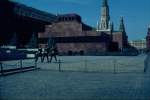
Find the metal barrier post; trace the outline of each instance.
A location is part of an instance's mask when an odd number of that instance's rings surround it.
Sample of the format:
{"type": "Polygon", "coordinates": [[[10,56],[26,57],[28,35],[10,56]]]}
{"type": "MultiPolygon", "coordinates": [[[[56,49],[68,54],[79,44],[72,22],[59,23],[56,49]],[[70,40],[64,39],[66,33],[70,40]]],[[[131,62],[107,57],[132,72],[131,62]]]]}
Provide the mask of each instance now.
{"type": "Polygon", "coordinates": [[[33,67],[37,68],[37,62],[35,60],[35,66],[33,67]]]}
{"type": "Polygon", "coordinates": [[[84,72],[87,72],[87,60],[84,60],[84,72]]]}
{"type": "Polygon", "coordinates": [[[144,61],[144,72],[145,74],[148,66],[148,56],[144,61]]]}
{"type": "Polygon", "coordinates": [[[61,63],[60,58],[58,62],[59,64],[59,72],[61,72],[61,63]]]}
{"type": "Polygon", "coordinates": [[[20,67],[22,70],[22,60],[20,60],[20,67]]]}
{"type": "Polygon", "coordinates": [[[1,71],[2,75],[4,75],[2,62],[0,62],[1,71]]]}
{"type": "Polygon", "coordinates": [[[114,68],[114,74],[118,73],[116,71],[116,59],[113,60],[114,68]]]}

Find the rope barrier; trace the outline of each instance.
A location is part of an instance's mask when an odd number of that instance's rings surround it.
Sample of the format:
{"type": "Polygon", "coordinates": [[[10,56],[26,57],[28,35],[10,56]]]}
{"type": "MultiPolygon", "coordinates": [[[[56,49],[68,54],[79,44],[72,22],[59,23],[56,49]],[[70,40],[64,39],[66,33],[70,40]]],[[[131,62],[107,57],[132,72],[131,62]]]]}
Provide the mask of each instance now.
{"type": "MultiPolygon", "coordinates": [[[[69,65],[69,70],[74,71],[74,70],[76,71],[78,70],[77,69],[79,70],[81,71],[81,68],[83,68],[83,71],[87,72],[90,71],[91,71],[91,72],[96,70],[97,69],[92,70],[91,68],[98,68],[97,71],[102,71],[102,70],[109,71],[111,70],[112,73],[113,71],[115,75],[117,73],[121,71],[118,69],[122,68],[126,68],[124,67],[129,68],[133,68],[137,66],[141,65],[141,63],[134,62],[130,64],[127,63],[129,62],[121,63],[117,62],[121,60],[114,59],[110,59],[108,60],[107,58],[107,63],[105,59],[101,60],[103,59],[95,59],[91,61],[92,60],[86,59],[84,59],[79,61],[75,61],[65,62],[61,61],[61,67],[59,64],[59,69],[63,69],[63,67],[67,68],[69,65]],[[111,66],[111,69],[106,70],[108,69],[104,68],[102,67],[104,67],[106,66],[108,67],[109,65],[109,69],[111,66]],[[74,67],[78,68],[75,70],[74,67]],[[73,68],[72,70],[71,68],[72,68],[73,68]],[[78,65],[79,64],[81,65],[78,65]],[[133,67],[130,67],[131,66],[133,67]]],[[[125,72],[129,70],[121,69],[125,71],[123,72],[125,72]]]]}
{"type": "Polygon", "coordinates": [[[67,64],[72,64],[85,63],[85,61],[86,61],[87,65],[103,65],[110,64],[114,64],[114,60],[115,60],[116,67],[117,65],[126,66],[134,66],[141,65],[141,63],[127,64],[119,63],[118,60],[114,59],[112,59],[107,61],[110,61],[105,63],[102,61],[96,61],[85,60],[81,61],[77,62],[78,61],[74,62],[64,62],[66,63],[60,62],[66,65],[67,64]]]}
{"type": "Polygon", "coordinates": [[[137,66],[138,64],[138,66],[142,63],[137,63],[133,65],[130,64],[126,65],[128,64],[116,63],[119,65],[126,66],[130,67],[128,66],[137,66]]]}
{"type": "MultiPolygon", "coordinates": [[[[36,64],[32,62],[23,62],[23,60],[18,60],[20,61],[16,61],[18,62],[14,64],[8,64],[6,63],[10,63],[12,62],[8,62],[6,61],[5,63],[3,62],[4,63],[0,62],[0,71],[2,75],[8,74],[9,73],[13,73],[14,71],[14,74],[16,70],[17,72],[17,70],[21,72],[27,69],[32,67],[33,66],[35,66],[36,69],[36,64]],[[8,68],[5,66],[14,67],[15,65],[15,68],[8,68]],[[29,65],[30,63],[30,67],[29,65]],[[24,65],[24,63],[25,63],[25,64],[24,65]],[[33,65],[31,65],[31,64],[32,64],[33,65]],[[24,68],[24,66],[25,66],[25,67],[24,68]],[[28,67],[27,68],[27,66],[28,66],[28,67]]],[[[13,63],[14,63],[14,62],[13,61],[13,63]]]]}
{"type": "MultiPolygon", "coordinates": [[[[13,67],[16,66],[20,66],[20,61],[16,62],[18,63],[13,64],[9,64],[3,63],[3,66],[9,66],[13,67]]],[[[34,65],[33,62],[26,62],[22,62],[23,65],[25,63],[25,65],[30,65],[30,64],[34,65]]]]}
{"type": "Polygon", "coordinates": [[[23,64],[28,65],[34,65],[34,62],[29,62],[31,63],[27,62],[23,62],[23,64]]]}
{"type": "Polygon", "coordinates": [[[3,63],[3,66],[9,66],[13,67],[19,65],[21,63],[19,62],[18,62],[14,64],[7,64],[3,63]]]}

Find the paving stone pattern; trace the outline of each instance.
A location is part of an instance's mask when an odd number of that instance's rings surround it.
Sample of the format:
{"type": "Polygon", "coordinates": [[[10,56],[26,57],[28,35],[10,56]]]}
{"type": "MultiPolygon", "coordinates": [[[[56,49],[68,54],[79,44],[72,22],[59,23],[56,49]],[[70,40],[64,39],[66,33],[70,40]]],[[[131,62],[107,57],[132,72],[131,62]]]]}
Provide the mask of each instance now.
{"type": "MultiPolygon", "coordinates": [[[[119,73],[116,74],[112,73],[104,73],[96,72],[98,73],[88,72],[66,71],[60,72],[56,70],[55,71],[50,69],[49,71],[48,67],[43,66],[48,63],[44,63],[40,68],[42,69],[33,71],[5,76],[1,76],[0,79],[0,100],[150,100],[150,57],[147,57],[148,63],[148,67],[146,73],[142,72],[119,73]]],[[[97,59],[97,57],[91,57],[88,59],[97,59]]],[[[65,61],[71,61],[71,57],[70,60],[66,57],[65,61]]],[[[82,58],[79,58],[75,61],[80,61],[82,58]]]]}

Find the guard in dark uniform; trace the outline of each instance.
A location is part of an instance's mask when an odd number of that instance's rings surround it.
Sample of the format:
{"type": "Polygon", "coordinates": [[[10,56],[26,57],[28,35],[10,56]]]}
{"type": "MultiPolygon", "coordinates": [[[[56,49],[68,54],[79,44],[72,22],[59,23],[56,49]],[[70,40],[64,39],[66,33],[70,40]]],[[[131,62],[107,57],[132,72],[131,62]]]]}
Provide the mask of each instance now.
{"type": "Polygon", "coordinates": [[[56,47],[54,47],[51,49],[51,53],[50,64],[51,62],[53,57],[54,57],[56,62],[57,62],[57,58],[56,55],[58,55],[58,51],[56,47]]]}
{"type": "Polygon", "coordinates": [[[39,48],[35,55],[35,62],[37,62],[39,57],[41,57],[41,63],[42,61],[42,57],[43,55],[42,48],[39,48]]]}
{"type": "Polygon", "coordinates": [[[45,56],[47,58],[47,62],[49,62],[49,55],[50,49],[49,48],[45,48],[44,50],[42,62],[44,62],[45,56]]]}

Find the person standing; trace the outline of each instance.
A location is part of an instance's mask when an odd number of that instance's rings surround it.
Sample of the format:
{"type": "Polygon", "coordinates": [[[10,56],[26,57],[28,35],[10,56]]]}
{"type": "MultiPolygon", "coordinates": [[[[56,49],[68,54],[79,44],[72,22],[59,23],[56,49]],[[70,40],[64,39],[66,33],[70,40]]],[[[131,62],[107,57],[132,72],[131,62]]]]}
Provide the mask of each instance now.
{"type": "Polygon", "coordinates": [[[43,57],[42,62],[44,62],[45,56],[47,58],[47,62],[49,62],[49,55],[50,49],[48,47],[44,49],[43,57]]]}
{"type": "Polygon", "coordinates": [[[58,51],[56,47],[52,47],[51,51],[51,55],[50,62],[50,64],[54,56],[56,62],[57,62],[57,58],[56,55],[58,55],[58,51]]]}
{"type": "Polygon", "coordinates": [[[39,57],[41,57],[41,63],[42,61],[42,57],[43,55],[42,48],[39,48],[35,55],[35,62],[37,62],[39,57]]]}

